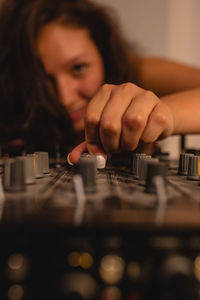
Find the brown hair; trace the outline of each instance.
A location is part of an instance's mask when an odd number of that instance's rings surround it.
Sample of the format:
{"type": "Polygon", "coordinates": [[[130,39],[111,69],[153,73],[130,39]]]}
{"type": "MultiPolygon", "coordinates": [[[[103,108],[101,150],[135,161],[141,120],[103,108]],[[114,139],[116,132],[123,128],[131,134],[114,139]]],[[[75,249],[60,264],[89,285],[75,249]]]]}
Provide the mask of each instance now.
{"type": "Polygon", "coordinates": [[[4,138],[21,135],[29,142],[37,144],[44,142],[49,146],[46,138],[49,142],[48,132],[50,132],[52,143],[60,142],[64,140],[66,144],[72,142],[73,132],[66,114],[57,100],[55,94],[51,93],[47,85],[45,75],[37,56],[37,49],[35,49],[37,36],[42,26],[52,22],[57,22],[62,25],[71,25],[77,27],[88,29],[103,58],[105,69],[105,81],[108,83],[118,84],[129,81],[133,82],[137,82],[137,69],[130,64],[130,48],[126,41],[123,39],[112,11],[107,9],[88,0],[5,0],[0,9],[0,99],[1,103],[0,116],[1,120],[0,129],[4,138]]]}

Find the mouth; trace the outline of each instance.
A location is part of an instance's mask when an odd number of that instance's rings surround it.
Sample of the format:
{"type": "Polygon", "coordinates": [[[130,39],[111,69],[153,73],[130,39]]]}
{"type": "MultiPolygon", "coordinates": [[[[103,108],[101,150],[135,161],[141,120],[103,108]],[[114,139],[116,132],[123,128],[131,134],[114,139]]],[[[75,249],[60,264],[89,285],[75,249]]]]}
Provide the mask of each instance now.
{"type": "Polygon", "coordinates": [[[69,112],[69,117],[72,121],[76,121],[82,119],[84,117],[86,109],[85,105],[84,107],[78,109],[73,111],[69,112]]]}

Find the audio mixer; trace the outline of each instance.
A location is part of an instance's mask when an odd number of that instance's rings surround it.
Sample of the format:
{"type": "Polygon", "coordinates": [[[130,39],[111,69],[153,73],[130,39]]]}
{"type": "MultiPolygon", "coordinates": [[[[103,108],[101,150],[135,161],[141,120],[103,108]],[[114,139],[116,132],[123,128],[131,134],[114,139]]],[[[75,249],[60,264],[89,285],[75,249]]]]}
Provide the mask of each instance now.
{"type": "Polygon", "coordinates": [[[167,155],[159,154],[156,158],[142,153],[126,153],[108,156],[106,165],[102,158],[86,154],[82,155],[76,166],[70,166],[63,160],[49,159],[47,152],[37,152],[20,157],[1,159],[0,206],[0,241],[1,245],[0,268],[0,299],[43,299],[69,299],[154,300],[180,299],[195,300],[200,298],[200,211],[199,156],[191,153],[181,154],[179,161],[170,161],[167,155]]]}

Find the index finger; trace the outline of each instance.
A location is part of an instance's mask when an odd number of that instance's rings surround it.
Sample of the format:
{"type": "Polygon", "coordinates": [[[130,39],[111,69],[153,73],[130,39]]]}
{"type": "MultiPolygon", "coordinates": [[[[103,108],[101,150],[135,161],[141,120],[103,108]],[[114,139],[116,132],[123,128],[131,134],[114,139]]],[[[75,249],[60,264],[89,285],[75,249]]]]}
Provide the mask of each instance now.
{"type": "Polygon", "coordinates": [[[85,117],[85,136],[88,147],[89,150],[93,151],[94,146],[98,145],[101,146],[101,144],[99,136],[99,129],[100,119],[104,108],[106,104],[109,100],[113,86],[113,85],[104,84],[99,91],[95,96],[90,102],[88,105],[85,117]]]}
{"type": "Polygon", "coordinates": [[[67,158],[67,162],[71,165],[76,164],[78,161],[80,157],[83,153],[88,152],[91,154],[101,154],[106,158],[107,156],[105,152],[102,149],[95,145],[92,147],[90,147],[90,151],[88,150],[88,146],[86,140],[78,145],[68,154],[67,158]]]}

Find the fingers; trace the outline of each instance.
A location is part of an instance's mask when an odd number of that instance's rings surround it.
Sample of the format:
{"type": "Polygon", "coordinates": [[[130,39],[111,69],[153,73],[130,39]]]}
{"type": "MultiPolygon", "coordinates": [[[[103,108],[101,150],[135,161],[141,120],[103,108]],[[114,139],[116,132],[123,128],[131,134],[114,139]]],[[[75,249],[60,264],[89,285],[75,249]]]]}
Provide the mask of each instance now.
{"type": "Polygon", "coordinates": [[[71,165],[76,164],[78,161],[82,153],[88,152],[91,154],[101,154],[106,158],[107,156],[105,152],[100,148],[97,146],[93,145],[90,152],[88,150],[88,146],[86,142],[86,140],[78,145],[68,154],[67,158],[67,162],[71,165]]]}
{"type": "Polygon", "coordinates": [[[119,149],[120,145],[120,140],[122,129],[122,119],[124,114],[132,100],[134,95],[141,93],[142,89],[131,83],[126,83],[118,86],[108,85],[104,85],[102,89],[95,97],[90,103],[88,107],[85,120],[86,132],[86,139],[88,146],[88,150],[92,145],[97,144],[101,145],[106,152],[115,152],[119,149]]]}
{"type": "Polygon", "coordinates": [[[159,99],[151,92],[149,91],[145,91],[134,98],[127,109],[123,116],[122,123],[121,148],[130,151],[134,150],[138,145],[139,141],[141,138],[145,129],[145,127],[148,127],[149,117],[157,104],[159,103],[159,99]]]}
{"type": "Polygon", "coordinates": [[[105,84],[96,95],[88,105],[85,117],[85,134],[87,143],[89,148],[91,147],[89,146],[101,144],[100,142],[99,135],[99,127],[101,116],[103,112],[104,108],[109,100],[110,96],[113,87],[114,86],[105,84]]]}
{"type": "Polygon", "coordinates": [[[123,84],[119,86],[112,90],[111,96],[102,114],[100,126],[99,130],[100,138],[103,148],[108,152],[115,152],[119,150],[120,146],[120,141],[122,130],[123,130],[122,125],[122,121],[124,114],[129,106],[133,99],[133,95],[137,95],[141,93],[141,89],[134,85],[127,83],[128,84],[123,84]]]}
{"type": "Polygon", "coordinates": [[[71,165],[75,164],[79,161],[78,160],[82,153],[83,153],[87,151],[87,144],[85,141],[83,142],[77,146],[68,154],[67,158],[67,162],[71,165]]]}
{"type": "Polygon", "coordinates": [[[161,138],[169,136],[173,130],[173,120],[172,115],[167,105],[159,100],[153,93],[148,91],[136,97],[132,102],[124,115],[123,122],[123,128],[121,142],[121,148],[130,151],[136,149],[140,141],[141,141],[147,144],[152,143],[161,138]]]}
{"type": "Polygon", "coordinates": [[[107,153],[113,153],[122,150],[126,150],[131,151],[137,148],[140,141],[147,143],[153,142],[161,136],[168,136],[172,131],[173,124],[172,114],[166,104],[162,103],[158,97],[153,93],[145,90],[131,83],[127,83],[116,86],[105,84],[91,101],[88,106],[85,119],[85,123],[87,148],[90,153],[94,153],[95,148],[102,149],[107,153]]]}
{"type": "Polygon", "coordinates": [[[168,106],[160,101],[159,102],[154,108],[152,112],[149,117],[148,123],[141,136],[141,140],[145,142],[146,143],[151,143],[159,139],[159,138],[166,137],[172,134],[173,128],[173,118],[168,106]]]}

